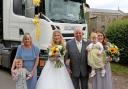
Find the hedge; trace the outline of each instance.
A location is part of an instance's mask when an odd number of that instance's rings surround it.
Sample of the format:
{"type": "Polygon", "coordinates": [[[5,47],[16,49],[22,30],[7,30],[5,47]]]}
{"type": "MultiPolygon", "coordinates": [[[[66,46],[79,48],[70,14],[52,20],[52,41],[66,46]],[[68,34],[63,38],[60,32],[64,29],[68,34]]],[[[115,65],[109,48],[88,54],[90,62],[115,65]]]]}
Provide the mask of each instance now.
{"type": "Polygon", "coordinates": [[[113,43],[119,47],[120,51],[120,59],[119,63],[122,64],[128,65],[128,20],[117,20],[119,21],[115,21],[108,25],[108,26],[105,33],[108,39],[111,43],[113,43]]]}

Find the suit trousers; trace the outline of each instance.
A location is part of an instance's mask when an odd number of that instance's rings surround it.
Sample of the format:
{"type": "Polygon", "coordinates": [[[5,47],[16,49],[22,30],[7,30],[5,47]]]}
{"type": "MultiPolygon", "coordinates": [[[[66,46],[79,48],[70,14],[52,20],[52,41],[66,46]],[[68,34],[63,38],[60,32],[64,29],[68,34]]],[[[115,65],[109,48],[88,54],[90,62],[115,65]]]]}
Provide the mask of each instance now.
{"type": "Polygon", "coordinates": [[[73,86],[74,84],[75,89],[88,89],[88,80],[89,78],[85,76],[82,76],[81,73],[79,77],[75,77],[71,75],[72,80],[73,82],[73,86]]]}

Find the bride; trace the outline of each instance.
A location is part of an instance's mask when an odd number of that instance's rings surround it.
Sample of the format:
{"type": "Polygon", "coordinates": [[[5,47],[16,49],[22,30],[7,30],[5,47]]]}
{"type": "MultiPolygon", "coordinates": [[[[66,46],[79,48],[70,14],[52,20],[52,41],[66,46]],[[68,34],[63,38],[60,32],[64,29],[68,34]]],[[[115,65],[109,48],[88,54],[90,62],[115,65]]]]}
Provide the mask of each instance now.
{"type": "Polygon", "coordinates": [[[49,48],[49,58],[45,65],[37,82],[36,89],[74,89],[74,87],[68,72],[65,66],[64,61],[64,54],[65,50],[64,41],[62,36],[60,32],[61,31],[56,30],[53,32],[52,41],[49,48]]]}

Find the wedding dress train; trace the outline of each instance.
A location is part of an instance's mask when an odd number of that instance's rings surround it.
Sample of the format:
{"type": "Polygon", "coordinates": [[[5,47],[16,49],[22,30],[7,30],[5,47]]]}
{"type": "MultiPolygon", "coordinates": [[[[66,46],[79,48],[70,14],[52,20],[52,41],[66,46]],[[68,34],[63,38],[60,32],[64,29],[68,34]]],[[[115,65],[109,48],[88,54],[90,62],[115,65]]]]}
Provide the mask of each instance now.
{"type": "MultiPolygon", "coordinates": [[[[56,68],[53,66],[55,66],[49,59],[46,63],[46,64],[43,69],[39,78],[37,82],[36,89],[74,89],[74,87],[72,81],[68,72],[65,66],[66,65],[64,65],[60,68],[56,68]]],[[[61,60],[63,63],[64,64],[63,59],[63,57],[61,60]]]]}

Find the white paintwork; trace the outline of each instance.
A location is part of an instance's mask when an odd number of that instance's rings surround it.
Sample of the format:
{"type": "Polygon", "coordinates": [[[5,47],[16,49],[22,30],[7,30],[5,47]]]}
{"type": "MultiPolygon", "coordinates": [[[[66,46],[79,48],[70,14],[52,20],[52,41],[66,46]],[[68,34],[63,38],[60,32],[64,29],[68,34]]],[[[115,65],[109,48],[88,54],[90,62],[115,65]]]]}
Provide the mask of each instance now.
{"type": "MultiPolygon", "coordinates": [[[[48,46],[50,42],[52,37],[52,33],[53,31],[51,27],[51,25],[59,26],[61,28],[61,32],[64,33],[73,33],[73,30],[65,30],[65,27],[70,27],[68,28],[72,27],[77,26],[77,25],[82,27],[86,27],[84,38],[87,38],[87,24],[78,24],[62,23],[55,23],[51,21],[49,22],[45,21],[47,20],[41,19],[40,20],[40,26],[41,32],[41,36],[39,41],[35,40],[34,33],[35,26],[34,26],[32,22],[32,18],[29,18],[24,16],[20,16],[13,13],[13,0],[3,0],[3,21],[4,23],[3,28],[3,32],[4,40],[20,41],[21,41],[22,37],[19,33],[19,28],[22,28],[24,32],[27,32],[31,34],[33,39],[33,43],[35,44],[42,49],[46,49],[48,46]]],[[[69,38],[68,36],[67,38],[69,38]]],[[[66,37],[65,38],[66,40],[66,37]]]]}

